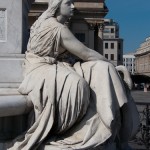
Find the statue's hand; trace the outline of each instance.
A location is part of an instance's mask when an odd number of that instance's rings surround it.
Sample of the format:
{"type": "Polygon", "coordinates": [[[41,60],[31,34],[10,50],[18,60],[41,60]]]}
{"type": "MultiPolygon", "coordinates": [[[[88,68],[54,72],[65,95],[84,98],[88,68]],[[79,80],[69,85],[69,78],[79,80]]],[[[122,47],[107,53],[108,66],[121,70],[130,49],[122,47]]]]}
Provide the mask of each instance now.
{"type": "Polygon", "coordinates": [[[117,71],[121,71],[119,72],[123,73],[123,79],[127,85],[130,90],[133,88],[133,83],[129,72],[125,66],[121,65],[116,67],[117,71]]]}

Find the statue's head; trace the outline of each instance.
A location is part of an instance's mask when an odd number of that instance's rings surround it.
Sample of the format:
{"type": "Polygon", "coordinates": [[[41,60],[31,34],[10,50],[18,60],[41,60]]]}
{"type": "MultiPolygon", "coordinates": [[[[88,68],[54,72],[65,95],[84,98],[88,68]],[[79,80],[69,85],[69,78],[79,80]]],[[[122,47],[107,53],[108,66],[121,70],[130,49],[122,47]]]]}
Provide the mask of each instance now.
{"type": "Polygon", "coordinates": [[[55,16],[56,14],[60,14],[64,16],[69,17],[73,15],[74,5],[73,4],[73,0],[49,0],[49,8],[48,8],[51,13],[52,16],[55,16]]]}

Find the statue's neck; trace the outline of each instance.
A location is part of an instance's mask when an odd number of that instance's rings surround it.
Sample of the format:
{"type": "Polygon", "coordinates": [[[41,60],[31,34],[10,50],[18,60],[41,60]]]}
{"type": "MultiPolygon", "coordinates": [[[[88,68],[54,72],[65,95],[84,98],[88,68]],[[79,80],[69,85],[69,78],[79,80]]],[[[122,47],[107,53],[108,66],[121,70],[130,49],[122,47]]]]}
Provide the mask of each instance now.
{"type": "Polygon", "coordinates": [[[61,23],[61,24],[65,24],[66,21],[67,23],[68,17],[60,15],[58,16],[57,17],[57,21],[61,23]]]}

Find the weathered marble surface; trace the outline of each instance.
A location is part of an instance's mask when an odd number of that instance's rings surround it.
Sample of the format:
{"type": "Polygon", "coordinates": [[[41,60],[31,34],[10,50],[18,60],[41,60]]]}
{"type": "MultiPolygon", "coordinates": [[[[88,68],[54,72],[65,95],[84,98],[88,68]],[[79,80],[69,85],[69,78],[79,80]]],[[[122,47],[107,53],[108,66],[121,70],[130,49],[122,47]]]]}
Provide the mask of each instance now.
{"type": "Polygon", "coordinates": [[[6,0],[0,0],[0,15],[1,17],[3,12],[5,15],[4,17],[0,19],[0,24],[2,24],[0,28],[0,53],[19,54],[26,50],[26,48],[29,36],[28,25],[28,13],[31,5],[34,0],[12,0],[14,1],[6,0]],[[6,33],[6,36],[1,37],[3,33],[6,33]]]}

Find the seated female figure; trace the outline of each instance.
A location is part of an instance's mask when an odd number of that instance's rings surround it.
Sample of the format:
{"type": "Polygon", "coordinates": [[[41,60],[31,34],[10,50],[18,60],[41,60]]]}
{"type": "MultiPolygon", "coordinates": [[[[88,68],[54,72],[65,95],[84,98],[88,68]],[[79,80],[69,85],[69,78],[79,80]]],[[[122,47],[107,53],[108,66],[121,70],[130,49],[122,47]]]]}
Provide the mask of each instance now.
{"type": "Polygon", "coordinates": [[[25,77],[18,91],[23,94],[27,94],[34,106],[34,113],[32,113],[30,122],[32,122],[29,129],[22,135],[13,141],[13,146],[9,149],[18,150],[41,149],[45,146],[45,149],[73,149],[78,150],[92,148],[103,145],[104,149],[109,149],[109,145],[111,145],[111,150],[116,149],[115,142],[118,141],[119,149],[121,149],[121,143],[126,143],[130,137],[135,133],[138,124],[138,120],[136,108],[119,75],[114,66],[110,63],[103,56],[79,42],[66,26],[64,24],[71,15],[74,8],[72,0],[50,0],[48,9],[41,15],[31,28],[30,38],[28,44],[24,66],[25,72],[25,77]],[[65,50],[66,50],[83,60],[83,63],[76,62],[73,66],[68,63],[61,60],[60,57],[65,50]]]}

